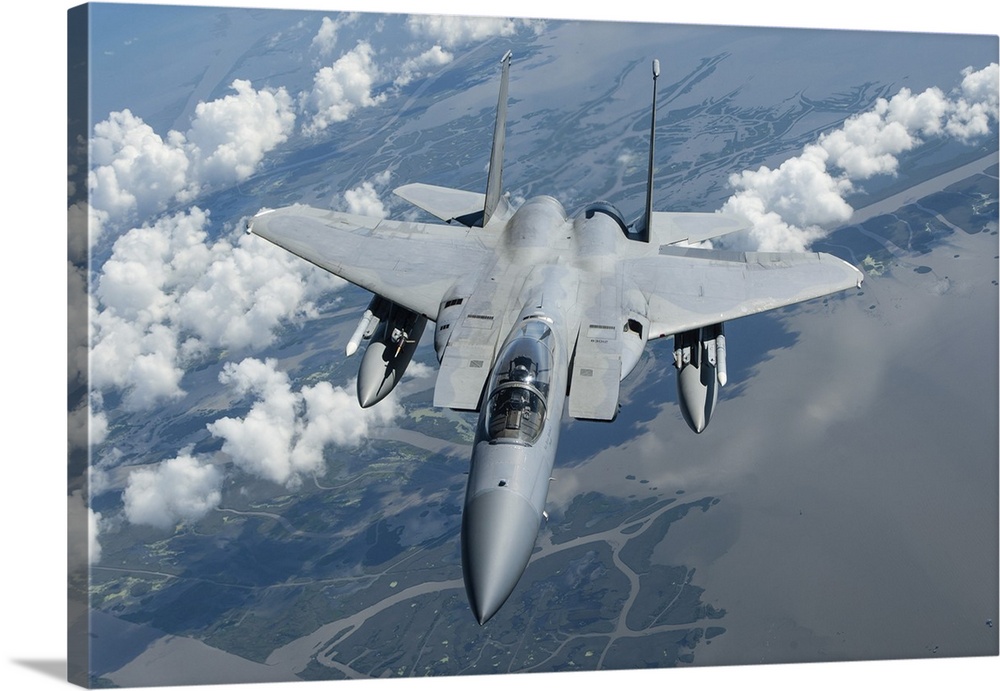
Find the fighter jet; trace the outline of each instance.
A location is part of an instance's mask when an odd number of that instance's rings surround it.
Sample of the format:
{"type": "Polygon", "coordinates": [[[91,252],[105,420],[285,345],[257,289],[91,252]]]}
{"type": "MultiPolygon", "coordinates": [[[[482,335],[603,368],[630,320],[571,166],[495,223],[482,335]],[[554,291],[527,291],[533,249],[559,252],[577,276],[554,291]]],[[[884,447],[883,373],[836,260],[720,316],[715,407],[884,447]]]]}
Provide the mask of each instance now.
{"type": "Polygon", "coordinates": [[[428,223],[370,217],[298,205],[257,213],[247,230],[375,294],[345,349],[349,356],[367,341],[356,386],[360,405],[366,408],[384,399],[400,380],[429,321],[433,323],[433,343],[440,365],[433,396],[434,405],[478,414],[461,529],[463,576],[471,609],[481,626],[505,603],[528,564],[541,524],[563,416],[611,422],[618,413],[621,381],[635,368],[647,342],[672,335],[680,409],[688,425],[698,434],[708,425],[727,376],[724,322],[860,286],[863,275],[853,266],[829,254],[722,251],[691,246],[745,228],[745,221],[721,214],[652,211],[657,62],[653,60],[653,98],[645,208],[630,224],[611,203],[596,200],[571,217],[553,196],[537,196],[515,208],[502,190],[502,168],[511,52],[502,57],[498,105],[485,194],[417,183],[395,188],[394,193],[447,223],[428,223]]]}

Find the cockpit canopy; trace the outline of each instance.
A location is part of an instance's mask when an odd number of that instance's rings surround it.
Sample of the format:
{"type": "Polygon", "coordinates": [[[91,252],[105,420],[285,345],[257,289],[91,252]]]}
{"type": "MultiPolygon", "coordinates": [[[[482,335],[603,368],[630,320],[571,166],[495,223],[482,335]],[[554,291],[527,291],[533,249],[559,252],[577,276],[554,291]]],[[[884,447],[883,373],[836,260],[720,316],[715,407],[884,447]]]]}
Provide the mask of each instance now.
{"type": "Polygon", "coordinates": [[[489,390],[490,394],[486,407],[484,420],[486,436],[491,441],[511,441],[530,445],[537,440],[544,426],[552,365],[552,333],[547,324],[537,320],[529,320],[521,326],[520,332],[506,347],[497,360],[489,390]]]}

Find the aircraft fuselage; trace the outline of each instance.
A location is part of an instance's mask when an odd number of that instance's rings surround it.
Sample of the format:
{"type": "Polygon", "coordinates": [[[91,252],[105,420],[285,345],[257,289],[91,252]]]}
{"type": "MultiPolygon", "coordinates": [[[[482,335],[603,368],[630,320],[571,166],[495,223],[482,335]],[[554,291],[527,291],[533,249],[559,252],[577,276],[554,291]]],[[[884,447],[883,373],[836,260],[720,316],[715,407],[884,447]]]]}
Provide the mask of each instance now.
{"type": "MultiPolygon", "coordinates": [[[[462,532],[463,569],[469,601],[480,624],[490,618],[509,596],[527,565],[541,524],[567,396],[571,360],[586,306],[617,298],[614,313],[621,314],[621,282],[616,274],[614,258],[621,232],[617,223],[603,213],[568,221],[560,203],[551,197],[538,197],[522,205],[502,229],[496,244],[506,246],[489,272],[474,283],[488,294],[482,297],[473,292],[467,301],[472,305],[485,301],[505,305],[497,329],[507,334],[495,353],[494,364],[481,399],[465,502],[462,532]],[[594,275],[608,278],[594,283],[594,275]]],[[[479,322],[466,319],[459,328],[481,329],[479,322]]]]}

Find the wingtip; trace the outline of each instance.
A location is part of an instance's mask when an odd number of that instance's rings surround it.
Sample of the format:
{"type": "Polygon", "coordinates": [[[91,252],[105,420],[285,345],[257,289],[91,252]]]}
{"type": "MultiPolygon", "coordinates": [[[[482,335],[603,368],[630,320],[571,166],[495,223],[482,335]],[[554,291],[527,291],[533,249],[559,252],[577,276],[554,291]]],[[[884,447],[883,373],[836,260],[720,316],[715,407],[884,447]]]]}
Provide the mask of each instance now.
{"type": "Polygon", "coordinates": [[[245,234],[254,234],[254,223],[260,218],[275,211],[273,208],[263,207],[260,210],[246,221],[245,234]]]}

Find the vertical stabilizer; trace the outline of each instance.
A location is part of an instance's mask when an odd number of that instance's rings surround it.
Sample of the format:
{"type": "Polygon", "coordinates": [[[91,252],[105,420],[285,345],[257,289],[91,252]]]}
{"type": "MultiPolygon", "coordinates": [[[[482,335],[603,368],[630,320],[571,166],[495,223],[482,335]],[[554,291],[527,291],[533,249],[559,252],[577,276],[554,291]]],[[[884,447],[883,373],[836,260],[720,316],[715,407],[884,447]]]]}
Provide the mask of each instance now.
{"type": "Polygon", "coordinates": [[[652,217],[652,201],[654,178],[654,152],[656,117],[656,84],[660,71],[659,59],[654,59],[652,64],[653,82],[653,90],[651,116],[647,187],[646,199],[643,214],[636,225],[637,239],[643,242],[649,242],[650,232],[650,225],[652,217]]]}
{"type": "Polygon", "coordinates": [[[501,60],[502,68],[500,91],[498,99],[497,112],[488,174],[486,194],[482,225],[486,226],[497,208],[502,191],[503,149],[504,151],[508,84],[510,63],[512,55],[511,51],[507,51],[501,60]]]}

